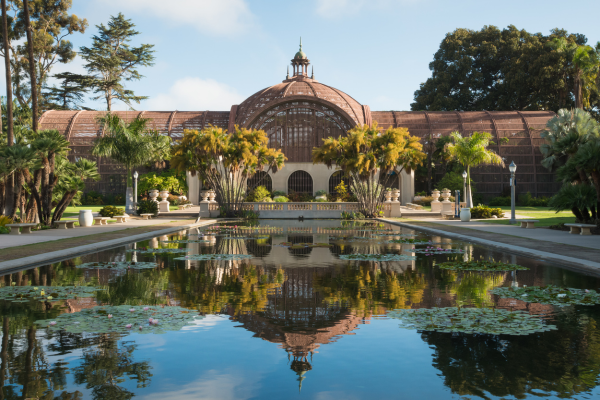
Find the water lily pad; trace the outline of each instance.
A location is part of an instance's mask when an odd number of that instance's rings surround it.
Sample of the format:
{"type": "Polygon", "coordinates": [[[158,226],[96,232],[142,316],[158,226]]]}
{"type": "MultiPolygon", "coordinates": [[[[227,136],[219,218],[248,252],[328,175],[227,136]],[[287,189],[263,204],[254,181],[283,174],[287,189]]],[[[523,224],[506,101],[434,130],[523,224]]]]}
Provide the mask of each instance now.
{"type": "Polygon", "coordinates": [[[390,236],[407,237],[415,237],[418,235],[414,234],[408,234],[390,233],[386,233],[382,234],[374,234],[374,236],[390,236]]]}
{"type": "Polygon", "coordinates": [[[190,251],[189,250],[185,248],[181,249],[177,248],[159,248],[155,249],[151,248],[143,248],[139,249],[130,249],[126,251],[129,252],[136,252],[142,254],[152,254],[173,253],[184,253],[188,251],[190,251]]]}
{"type": "Polygon", "coordinates": [[[425,248],[416,248],[403,250],[407,252],[418,253],[427,255],[448,254],[462,254],[466,251],[456,248],[446,249],[439,247],[435,247],[429,246],[425,248]]]}
{"type": "Polygon", "coordinates": [[[495,294],[503,298],[512,298],[521,300],[525,302],[547,304],[560,306],[577,305],[593,305],[600,304],[600,293],[594,290],[567,288],[563,288],[551,285],[539,287],[501,287],[491,290],[491,293],[495,294]]]}
{"type": "Polygon", "coordinates": [[[393,261],[397,261],[416,260],[416,257],[399,254],[349,254],[345,255],[339,255],[340,259],[348,260],[365,261],[379,261],[384,262],[393,261]]]}
{"type": "Polygon", "coordinates": [[[437,242],[433,242],[429,240],[416,239],[412,239],[408,238],[406,239],[395,239],[387,241],[387,243],[402,244],[438,244],[437,242]]]}
{"type": "Polygon", "coordinates": [[[25,302],[33,300],[40,301],[50,301],[73,299],[85,297],[93,297],[97,291],[102,289],[92,286],[8,286],[0,288],[0,300],[7,300],[13,302],[25,302]]]}
{"type": "Polygon", "coordinates": [[[174,260],[190,260],[188,261],[197,260],[237,260],[253,258],[253,255],[237,254],[197,254],[195,255],[191,255],[183,257],[178,257],[174,260]]]}
{"type": "Polygon", "coordinates": [[[141,262],[128,261],[124,262],[90,262],[81,264],[76,266],[77,268],[98,269],[113,269],[117,270],[136,269],[149,269],[157,267],[157,264],[153,262],[141,262]]]}
{"type": "Polygon", "coordinates": [[[210,241],[208,240],[201,240],[193,239],[189,239],[187,240],[175,240],[161,241],[161,243],[207,243],[210,241]]]}
{"type": "Polygon", "coordinates": [[[503,309],[469,308],[446,307],[444,308],[395,310],[388,313],[389,317],[401,320],[400,328],[415,329],[426,331],[433,331],[449,333],[460,332],[472,334],[515,335],[528,335],[534,333],[556,330],[556,326],[547,324],[538,316],[521,311],[510,311],[503,309]]]}
{"type": "Polygon", "coordinates": [[[34,322],[41,327],[56,331],[63,330],[73,333],[91,332],[95,333],[126,332],[134,331],[140,333],[163,333],[167,331],[176,331],[198,319],[203,318],[194,311],[176,306],[138,306],[122,305],[120,306],[102,306],[85,309],[75,313],[64,313],[52,320],[39,320],[34,322]]]}
{"type": "Polygon", "coordinates": [[[502,271],[525,270],[529,270],[529,268],[519,265],[499,262],[483,260],[479,260],[477,261],[453,261],[441,263],[436,265],[443,269],[465,271],[502,271]]]}

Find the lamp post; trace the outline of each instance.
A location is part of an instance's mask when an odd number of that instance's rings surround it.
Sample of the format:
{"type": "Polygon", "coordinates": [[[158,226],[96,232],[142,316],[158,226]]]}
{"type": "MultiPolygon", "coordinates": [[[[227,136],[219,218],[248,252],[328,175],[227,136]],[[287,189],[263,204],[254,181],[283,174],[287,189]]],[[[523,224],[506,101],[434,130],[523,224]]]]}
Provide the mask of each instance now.
{"type": "Polygon", "coordinates": [[[510,224],[515,224],[516,222],[515,209],[515,174],[517,167],[513,160],[509,166],[509,170],[511,174],[510,182],[511,190],[511,215],[510,224]]]}
{"type": "Polygon", "coordinates": [[[466,207],[470,207],[470,205],[468,201],[468,195],[466,189],[466,185],[467,173],[465,170],[462,175],[463,179],[463,195],[464,193],[466,207]]]}
{"type": "Polygon", "coordinates": [[[133,178],[134,176],[134,203],[133,201],[134,207],[134,214],[137,210],[137,182],[138,176],[139,176],[137,171],[134,171],[133,178]]]}

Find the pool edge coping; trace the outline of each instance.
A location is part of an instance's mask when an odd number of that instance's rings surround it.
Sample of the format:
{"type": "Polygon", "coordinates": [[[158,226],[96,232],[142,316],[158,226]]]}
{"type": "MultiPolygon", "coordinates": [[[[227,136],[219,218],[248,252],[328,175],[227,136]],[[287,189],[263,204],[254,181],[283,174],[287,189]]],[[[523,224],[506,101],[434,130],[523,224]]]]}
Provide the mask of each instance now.
{"type": "Polygon", "coordinates": [[[420,231],[425,231],[429,233],[434,233],[439,235],[461,239],[497,248],[520,255],[537,259],[535,260],[546,262],[557,265],[561,267],[565,267],[581,271],[594,272],[596,276],[600,276],[600,263],[595,263],[590,261],[562,255],[558,254],[542,252],[534,249],[502,243],[463,234],[446,231],[445,230],[415,225],[408,223],[385,219],[386,218],[377,218],[377,220],[394,225],[405,227],[420,231]]]}
{"type": "Polygon", "coordinates": [[[24,257],[2,262],[0,262],[0,272],[4,273],[24,268],[28,268],[55,263],[79,256],[112,248],[122,245],[154,237],[159,236],[186,229],[213,224],[218,222],[216,218],[195,223],[167,228],[116,239],[112,239],[95,243],[78,246],[68,249],[60,250],[48,253],[24,257]]]}

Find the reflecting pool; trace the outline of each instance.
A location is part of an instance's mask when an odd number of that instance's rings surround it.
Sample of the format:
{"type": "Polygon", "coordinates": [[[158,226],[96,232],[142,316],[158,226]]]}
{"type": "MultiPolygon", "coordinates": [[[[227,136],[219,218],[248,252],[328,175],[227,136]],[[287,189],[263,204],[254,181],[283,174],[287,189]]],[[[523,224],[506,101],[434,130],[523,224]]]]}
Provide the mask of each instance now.
{"type": "Polygon", "coordinates": [[[600,286],[599,278],[489,248],[385,224],[368,222],[262,220],[255,224],[230,222],[181,232],[0,277],[0,315],[2,319],[0,399],[231,399],[455,399],[596,398],[600,395],[600,306],[589,300],[600,286]],[[458,264],[485,260],[524,267],[487,271],[445,269],[443,262],[458,264]],[[427,316],[419,326],[402,319],[422,309],[442,310],[450,307],[450,316],[427,316]],[[513,315],[535,323],[535,327],[508,328],[513,315]],[[484,313],[466,328],[466,309],[478,308],[484,313]],[[582,290],[570,292],[558,288],[556,294],[532,288],[549,285],[582,290]],[[489,292],[502,286],[510,297],[489,292]]]}

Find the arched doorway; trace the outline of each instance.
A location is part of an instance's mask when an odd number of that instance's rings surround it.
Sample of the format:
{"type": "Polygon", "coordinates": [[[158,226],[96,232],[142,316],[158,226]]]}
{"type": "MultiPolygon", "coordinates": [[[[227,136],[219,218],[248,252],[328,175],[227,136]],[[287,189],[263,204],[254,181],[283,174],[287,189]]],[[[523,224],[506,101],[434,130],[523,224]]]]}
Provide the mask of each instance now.
{"type": "Polygon", "coordinates": [[[288,180],[288,194],[293,193],[309,194],[312,195],[313,193],[313,180],[310,174],[305,171],[300,170],[292,173],[288,180]]]}
{"type": "Polygon", "coordinates": [[[351,186],[351,178],[348,174],[344,174],[343,171],[336,171],[330,176],[328,189],[330,194],[335,194],[336,192],[335,188],[340,184],[342,180],[343,180],[348,189],[348,193],[352,193],[351,186]]]}
{"type": "Polygon", "coordinates": [[[259,171],[247,180],[247,191],[249,192],[258,186],[263,186],[270,192],[272,192],[272,180],[270,176],[264,171],[259,171]]]}

